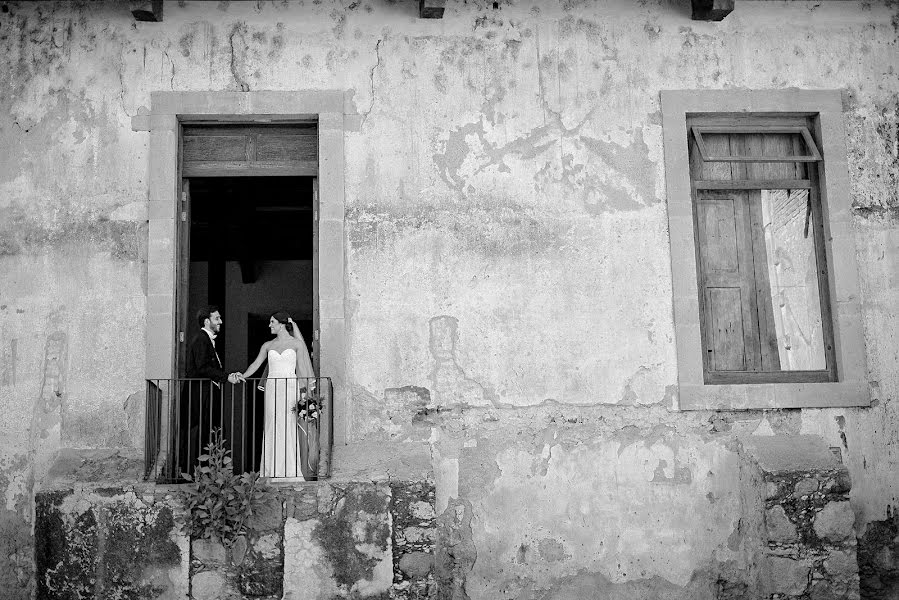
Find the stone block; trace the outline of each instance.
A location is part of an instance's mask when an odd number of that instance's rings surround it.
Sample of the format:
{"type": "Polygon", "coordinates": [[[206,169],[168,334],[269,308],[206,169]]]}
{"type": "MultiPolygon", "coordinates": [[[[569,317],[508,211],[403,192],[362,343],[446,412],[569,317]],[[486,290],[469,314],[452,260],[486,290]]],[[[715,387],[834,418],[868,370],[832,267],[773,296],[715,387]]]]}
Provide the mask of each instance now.
{"type": "Polygon", "coordinates": [[[768,559],[770,570],[768,580],[768,588],[770,593],[775,593],[791,595],[802,595],[809,586],[810,579],[811,565],[808,561],[779,557],[771,557],[768,559]]]}
{"type": "Polygon", "coordinates": [[[227,550],[222,543],[216,540],[204,539],[200,539],[192,541],[192,552],[193,558],[208,567],[224,566],[228,563],[227,550]]]}
{"type": "Polygon", "coordinates": [[[828,503],[815,517],[813,528],[819,538],[832,542],[841,542],[846,540],[854,534],[854,514],[848,501],[828,503]]]}
{"type": "Polygon", "coordinates": [[[285,503],[285,511],[286,517],[301,520],[312,518],[316,516],[318,511],[318,498],[315,488],[304,488],[289,495],[285,503]]]}
{"type": "Polygon", "coordinates": [[[851,480],[847,471],[840,471],[831,478],[827,483],[824,488],[827,492],[835,494],[843,494],[848,493],[851,489],[851,480]]]}
{"type": "Polygon", "coordinates": [[[242,595],[237,597],[281,597],[283,577],[283,566],[280,562],[264,561],[248,562],[241,569],[239,576],[239,585],[242,595]]]}
{"type": "Polygon", "coordinates": [[[193,600],[217,600],[230,597],[234,595],[229,588],[227,580],[222,573],[215,571],[204,571],[193,576],[191,588],[193,600]]]}
{"type": "Polygon", "coordinates": [[[232,558],[231,559],[232,564],[238,566],[242,564],[247,552],[247,541],[245,536],[239,536],[235,541],[231,549],[232,558]]]}
{"type": "Polygon", "coordinates": [[[433,519],[436,515],[433,507],[429,502],[417,501],[411,505],[411,512],[413,516],[421,520],[428,520],[433,519]]]}
{"type": "Polygon", "coordinates": [[[266,559],[276,558],[280,553],[280,544],[281,540],[279,534],[268,534],[259,537],[253,541],[251,546],[254,553],[266,559]]]}
{"type": "Polygon", "coordinates": [[[157,597],[184,597],[188,586],[186,562],[187,542],[179,533],[173,515],[173,506],[167,502],[154,502],[152,506],[145,505],[134,493],[121,488],[103,488],[87,493],[80,491],[43,492],[36,495],[35,551],[37,588],[36,597],[41,598],[100,597],[105,598],[126,597],[136,589],[153,589],[157,597]]]}
{"type": "Polygon", "coordinates": [[[817,491],[819,486],[819,482],[817,478],[813,477],[799,479],[794,488],[793,497],[797,499],[808,495],[817,491]]]}
{"type": "Polygon", "coordinates": [[[789,543],[797,541],[798,537],[795,525],[790,522],[784,510],[781,506],[777,505],[766,511],[765,519],[767,530],[768,539],[770,542],[785,543],[789,543]]]}
{"type": "Polygon", "coordinates": [[[400,558],[399,565],[400,570],[411,578],[416,579],[426,577],[432,569],[434,565],[434,556],[423,552],[413,552],[404,555],[400,558]]]}
{"type": "Polygon", "coordinates": [[[333,511],[326,516],[322,516],[312,535],[314,543],[321,548],[332,570],[334,580],[339,584],[349,587],[364,586],[370,595],[386,594],[393,581],[393,565],[391,548],[390,497],[390,488],[385,485],[353,483],[340,490],[335,489],[335,493],[342,497],[335,503],[333,511]]]}
{"type": "Polygon", "coordinates": [[[777,435],[773,436],[748,436],[742,440],[749,455],[755,458],[760,468],[767,473],[800,473],[812,471],[839,469],[841,465],[830,451],[828,443],[819,436],[809,435],[777,435]]]}
{"type": "Polygon", "coordinates": [[[772,500],[781,497],[783,493],[781,487],[780,482],[769,481],[766,485],[766,500],[772,500]]]}
{"type": "Polygon", "coordinates": [[[824,567],[831,576],[839,578],[850,578],[858,574],[858,566],[855,552],[850,552],[839,550],[834,550],[824,562],[824,567]]]}
{"type": "MultiPolygon", "coordinates": [[[[281,522],[278,518],[279,527],[275,530],[269,530],[260,534],[257,530],[252,530],[247,537],[245,553],[237,571],[237,579],[240,591],[244,596],[255,597],[281,597],[284,569],[282,550],[283,532],[280,526],[281,522]]],[[[275,506],[280,506],[280,501],[275,501],[268,504],[275,506]]]]}
{"type": "Polygon", "coordinates": [[[809,591],[809,597],[815,600],[846,600],[845,595],[838,595],[829,581],[825,580],[816,580],[812,585],[809,591]]]}
{"type": "Polygon", "coordinates": [[[248,528],[257,532],[277,530],[281,529],[283,520],[282,511],[282,503],[280,499],[276,497],[269,497],[255,507],[253,514],[247,521],[248,528]]]}
{"type": "Polygon", "coordinates": [[[337,586],[327,569],[324,549],[315,541],[314,532],[319,523],[316,519],[298,520],[288,517],[285,524],[284,539],[284,600],[304,600],[308,598],[326,597],[330,594],[336,594],[337,586]]]}

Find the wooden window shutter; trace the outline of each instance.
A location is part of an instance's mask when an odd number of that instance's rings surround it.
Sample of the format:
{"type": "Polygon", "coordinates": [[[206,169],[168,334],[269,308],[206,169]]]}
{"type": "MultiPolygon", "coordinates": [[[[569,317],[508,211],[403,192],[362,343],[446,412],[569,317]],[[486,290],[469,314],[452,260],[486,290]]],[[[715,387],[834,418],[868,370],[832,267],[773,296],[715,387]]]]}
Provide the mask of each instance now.
{"type": "Polygon", "coordinates": [[[702,305],[704,363],[707,371],[759,371],[762,365],[757,319],[757,304],[748,194],[740,192],[727,193],[702,191],[698,195],[696,205],[696,233],[697,239],[700,294],[702,305]]]}

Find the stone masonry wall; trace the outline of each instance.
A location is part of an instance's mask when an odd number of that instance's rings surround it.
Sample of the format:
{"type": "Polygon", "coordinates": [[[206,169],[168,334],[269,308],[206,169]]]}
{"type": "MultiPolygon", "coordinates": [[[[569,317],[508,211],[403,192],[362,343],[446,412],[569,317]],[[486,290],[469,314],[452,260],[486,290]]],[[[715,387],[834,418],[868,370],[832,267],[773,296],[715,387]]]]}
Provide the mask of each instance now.
{"type": "Polygon", "coordinates": [[[185,539],[177,535],[174,514],[180,509],[177,500],[171,495],[138,494],[134,490],[98,488],[87,491],[63,490],[40,493],[36,499],[35,553],[37,578],[36,597],[48,600],[65,600],[71,598],[115,598],[146,599],[187,597],[187,544],[185,539]]]}
{"type": "Polygon", "coordinates": [[[842,599],[857,600],[860,596],[856,544],[853,526],[854,517],[849,500],[850,483],[847,469],[829,471],[767,474],[766,522],[768,538],[769,585],[767,598],[774,600],[797,598],[816,600],[842,599]]]}
{"type": "Polygon", "coordinates": [[[855,516],[850,503],[851,480],[848,470],[821,438],[814,436],[799,435],[795,436],[754,436],[743,440],[744,449],[759,469],[764,488],[764,533],[765,551],[763,597],[772,600],[800,599],[805,600],[858,599],[860,595],[856,537],[854,530],[855,516]]]}
{"type": "Polygon", "coordinates": [[[272,487],[264,504],[248,523],[248,531],[228,549],[217,540],[188,538],[182,529],[184,498],[177,490],[164,491],[147,485],[132,485],[116,488],[81,486],[42,492],[37,496],[37,597],[46,600],[78,598],[119,598],[135,600],[189,598],[195,600],[244,599],[327,600],[337,598],[412,599],[436,598],[437,591],[433,575],[435,521],[433,485],[425,481],[391,483],[313,483],[272,487]]]}

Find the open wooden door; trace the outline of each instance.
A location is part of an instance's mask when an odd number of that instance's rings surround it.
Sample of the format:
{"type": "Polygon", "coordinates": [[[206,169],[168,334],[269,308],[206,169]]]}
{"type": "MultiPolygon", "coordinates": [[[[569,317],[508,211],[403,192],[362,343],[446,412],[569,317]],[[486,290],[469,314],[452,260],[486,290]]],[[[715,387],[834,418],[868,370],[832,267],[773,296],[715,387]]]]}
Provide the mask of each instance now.
{"type": "Polygon", "coordinates": [[[180,205],[177,214],[177,230],[178,242],[176,272],[176,301],[177,305],[175,363],[174,377],[184,377],[186,369],[187,339],[189,322],[188,308],[189,294],[190,260],[191,209],[190,196],[190,179],[184,178],[181,183],[181,190],[180,205]]]}
{"type": "Polygon", "coordinates": [[[320,359],[321,353],[319,295],[319,216],[320,212],[319,199],[319,187],[318,177],[314,177],[312,182],[313,190],[313,218],[312,222],[313,234],[312,238],[313,248],[312,254],[313,270],[313,341],[312,343],[313,351],[312,361],[314,370],[317,376],[323,376],[320,370],[320,359]]]}

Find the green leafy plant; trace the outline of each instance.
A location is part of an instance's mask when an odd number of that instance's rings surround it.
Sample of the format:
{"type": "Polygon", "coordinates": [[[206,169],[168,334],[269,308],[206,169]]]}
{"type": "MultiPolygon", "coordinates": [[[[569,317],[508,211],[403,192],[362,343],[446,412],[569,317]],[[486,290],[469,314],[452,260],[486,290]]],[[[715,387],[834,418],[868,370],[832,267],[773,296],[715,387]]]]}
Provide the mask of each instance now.
{"type": "Polygon", "coordinates": [[[245,533],[248,519],[252,516],[255,508],[261,504],[269,490],[260,479],[259,474],[255,472],[237,474],[233,472],[231,453],[226,447],[220,427],[212,430],[211,442],[205,447],[206,453],[198,456],[194,474],[182,473],[184,478],[195,483],[196,487],[188,491],[188,505],[190,515],[186,525],[191,532],[205,539],[217,538],[226,547],[231,547],[238,537],[245,533]]]}

